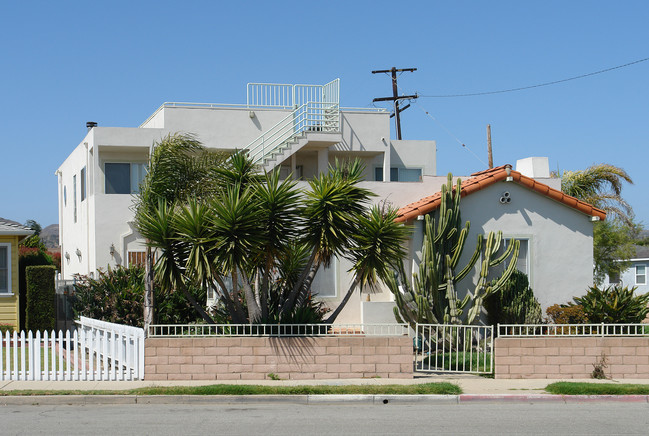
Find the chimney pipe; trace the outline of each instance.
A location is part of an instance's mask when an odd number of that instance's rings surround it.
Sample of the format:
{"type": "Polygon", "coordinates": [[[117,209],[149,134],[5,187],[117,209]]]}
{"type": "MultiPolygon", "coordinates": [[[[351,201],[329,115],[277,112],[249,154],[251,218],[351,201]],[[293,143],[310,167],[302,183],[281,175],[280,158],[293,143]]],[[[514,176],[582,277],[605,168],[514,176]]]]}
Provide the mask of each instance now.
{"type": "Polygon", "coordinates": [[[93,127],[95,127],[99,124],[96,122],[90,122],[90,121],[86,123],[86,126],[89,132],[93,127]]]}

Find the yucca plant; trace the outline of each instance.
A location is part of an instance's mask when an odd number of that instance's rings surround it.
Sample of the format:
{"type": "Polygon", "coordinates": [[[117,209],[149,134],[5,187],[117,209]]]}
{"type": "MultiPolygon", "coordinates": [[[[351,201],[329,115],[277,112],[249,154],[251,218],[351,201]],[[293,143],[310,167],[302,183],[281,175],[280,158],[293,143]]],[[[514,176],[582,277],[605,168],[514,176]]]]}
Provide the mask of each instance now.
{"type": "Polygon", "coordinates": [[[583,297],[575,297],[574,300],[577,304],[581,305],[588,318],[591,323],[610,323],[614,324],[633,323],[639,323],[643,321],[649,312],[649,293],[637,295],[635,293],[636,287],[631,288],[618,286],[610,286],[600,289],[597,285],[589,288],[588,292],[583,297]]]}

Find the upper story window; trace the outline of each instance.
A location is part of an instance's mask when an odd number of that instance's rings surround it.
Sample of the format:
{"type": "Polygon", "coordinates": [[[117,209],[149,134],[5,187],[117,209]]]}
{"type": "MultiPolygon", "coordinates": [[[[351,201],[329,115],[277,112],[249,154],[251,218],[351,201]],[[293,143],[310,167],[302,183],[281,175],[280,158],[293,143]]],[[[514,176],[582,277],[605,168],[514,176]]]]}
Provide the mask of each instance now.
{"type": "Polygon", "coordinates": [[[644,285],[647,283],[646,280],[646,265],[636,265],[635,268],[635,284],[638,285],[644,285]]]}
{"type": "Polygon", "coordinates": [[[0,294],[11,293],[11,249],[10,244],[6,244],[2,243],[4,244],[0,244],[0,294]]]}
{"type": "Polygon", "coordinates": [[[105,163],[105,194],[134,194],[139,193],[139,187],[145,176],[147,171],[147,165],[140,163],[105,163]]]}
{"type": "Polygon", "coordinates": [[[84,201],[86,198],[87,193],[86,190],[86,168],[85,166],[81,169],[80,178],[80,201],[84,201]]]}
{"type": "MultiPolygon", "coordinates": [[[[390,170],[390,181],[395,182],[418,182],[422,181],[422,169],[418,168],[401,168],[392,167],[390,170]]],[[[383,181],[383,167],[375,167],[375,181],[383,181]]]]}
{"type": "Polygon", "coordinates": [[[77,220],[77,176],[73,174],[73,207],[74,221],[76,224],[77,220]]]}

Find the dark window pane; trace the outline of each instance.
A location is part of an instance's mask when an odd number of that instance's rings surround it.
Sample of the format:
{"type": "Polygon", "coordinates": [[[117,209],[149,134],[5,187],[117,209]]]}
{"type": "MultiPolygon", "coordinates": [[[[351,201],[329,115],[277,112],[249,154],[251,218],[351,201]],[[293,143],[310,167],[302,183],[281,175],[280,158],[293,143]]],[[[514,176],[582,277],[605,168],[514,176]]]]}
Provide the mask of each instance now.
{"type": "Polygon", "coordinates": [[[81,194],[80,192],[81,197],[81,201],[84,201],[86,197],[86,167],[83,167],[81,171],[80,179],[81,185],[81,194]]]}
{"type": "Polygon", "coordinates": [[[130,183],[130,163],[105,163],[105,190],[106,194],[131,194],[130,183]]]}
{"type": "Polygon", "coordinates": [[[399,169],[397,168],[390,168],[390,181],[396,182],[394,181],[399,181],[399,169]]]}
{"type": "Polygon", "coordinates": [[[382,167],[379,167],[375,168],[375,181],[383,181],[383,169],[382,167]]]}

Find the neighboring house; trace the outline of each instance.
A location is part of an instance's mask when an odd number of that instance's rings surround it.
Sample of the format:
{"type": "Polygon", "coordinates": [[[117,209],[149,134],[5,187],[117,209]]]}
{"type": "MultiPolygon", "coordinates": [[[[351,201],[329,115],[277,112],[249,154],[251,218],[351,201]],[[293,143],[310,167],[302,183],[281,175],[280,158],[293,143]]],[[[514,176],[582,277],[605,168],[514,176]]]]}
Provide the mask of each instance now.
{"type": "MultiPolygon", "coordinates": [[[[556,303],[565,303],[574,296],[584,293],[593,281],[593,253],[592,249],[593,223],[606,218],[605,212],[536,180],[535,176],[545,178],[549,177],[549,168],[544,158],[531,158],[516,163],[522,172],[512,170],[511,165],[502,166],[473,174],[471,178],[462,181],[462,198],[460,206],[462,221],[471,221],[470,230],[460,264],[464,265],[473,252],[477,235],[500,230],[506,240],[517,239],[521,241],[517,268],[526,273],[535,295],[544,309],[556,303]]],[[[440,206],[441,193],[438,192],[400,209],[398,220],[415,225],[414,234],[410,244],[409,267],[414,269],[420,261],[423,233],[423,216],[435,212],[440,206]]],[[[460,291],[467,291],[469,282],[475,282],[479,276],[477,264],[475,272],[457,285],[460,291]]]]}
{"type": "Polygon", "coordinates": [[[0,220],[0,324],[8,324],[16,327],[20,325],[19,321],[19,279],[18,256],[18,245],[21,240],[28,236],[33,234],[32,230],[21,225],[0,220]]]}
{"type": "Polygon", "coordinates": [[[617,285],[633,287],[637,287],[636,293],[641,294],[649,292],[649,284],[647,276],[649,272],[649,246],[641,246],[637,245],[635,248],[635,254],[633,258],[629,259],[630,263],[629,267],[621,273],[611,277],[606,276],[604,280],[604,285],[617,285]]]}

